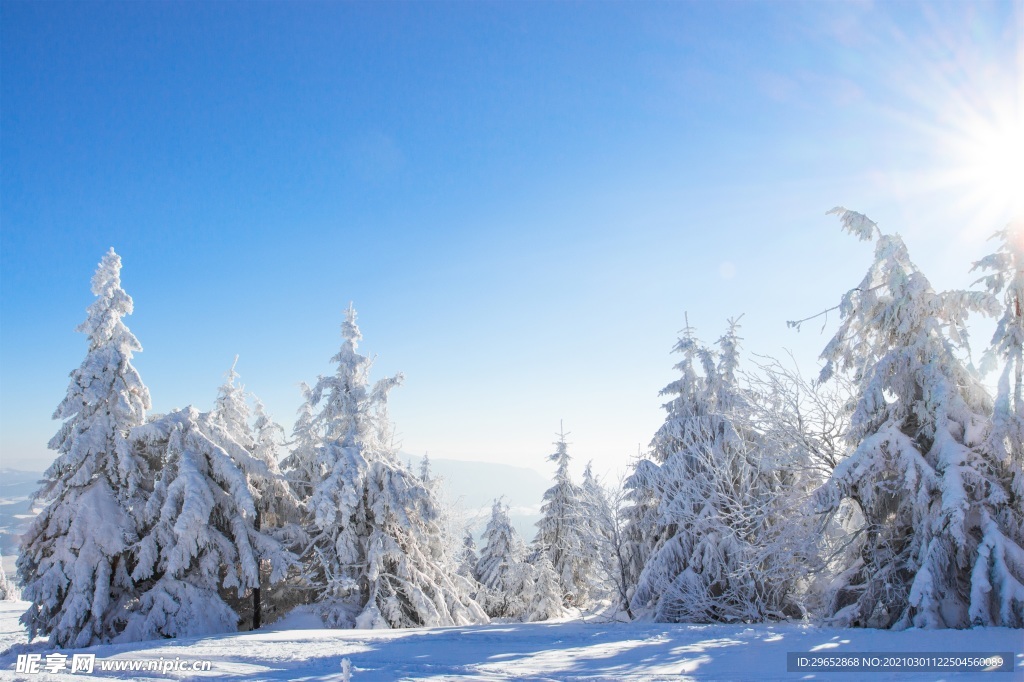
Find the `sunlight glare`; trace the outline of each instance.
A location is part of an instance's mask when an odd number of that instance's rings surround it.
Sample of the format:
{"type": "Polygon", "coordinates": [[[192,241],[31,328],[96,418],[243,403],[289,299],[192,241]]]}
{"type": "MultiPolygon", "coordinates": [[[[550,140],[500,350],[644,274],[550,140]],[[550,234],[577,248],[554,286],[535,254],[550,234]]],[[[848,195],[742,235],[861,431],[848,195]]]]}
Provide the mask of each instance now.
{"type": "Polygon", "coordinates": [[[954,250],[979,248],[993,232],[1024,216],[1024,43],[1021,38],[1024,27],[1024,9],[1011,9],[999,19],[969,10],[957,19],[971,30],[948,30],[949,15],[934,6],[923,6],[922,16],[931,38],[912,41],[896,27],[885,36],[898,47],[899,58],[882,47],[880,64],[895,64],[890,82],[905,104],[893,112],[906,123],[905,138],[895,141],[894,148],[903,146],[906,173],[883,174],[881,180],[902,199],[912,195],[930,200],[917,215],[919,223],[954,250]],[[1009,46],[1009,53],[994,51],[994,45],[1009,46]]]}
{"type": "Polygon", "coordinates": [[[1024,202],[1024,125],[1018,116],[1000,116],[993,119],[978,119],[971,122],[960,139],[956,141],[955,153],[962,164],[958,174],[965,189],[969,194],[968,201],[984,212],[1014,218],[1020,217],[1024,202]]]}

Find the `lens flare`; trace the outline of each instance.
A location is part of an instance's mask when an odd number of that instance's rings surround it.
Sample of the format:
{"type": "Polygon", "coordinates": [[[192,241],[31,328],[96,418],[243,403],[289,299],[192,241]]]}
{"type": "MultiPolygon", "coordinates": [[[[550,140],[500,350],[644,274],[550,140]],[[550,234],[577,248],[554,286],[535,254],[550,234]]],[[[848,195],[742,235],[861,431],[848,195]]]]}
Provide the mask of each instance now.
{"type": "Polygon", "coordinates": [[[1014,220],[1024,217],[1024,128],[1020,112],[1015,116],[1008,115],[985,118],[979,117],[966,123],[961,134],[953,139],[952,144],[954,167],[951,171],[951,184],[960,186],[966,193],[964,200],[967,207],[992,216],[1014,220]]]}

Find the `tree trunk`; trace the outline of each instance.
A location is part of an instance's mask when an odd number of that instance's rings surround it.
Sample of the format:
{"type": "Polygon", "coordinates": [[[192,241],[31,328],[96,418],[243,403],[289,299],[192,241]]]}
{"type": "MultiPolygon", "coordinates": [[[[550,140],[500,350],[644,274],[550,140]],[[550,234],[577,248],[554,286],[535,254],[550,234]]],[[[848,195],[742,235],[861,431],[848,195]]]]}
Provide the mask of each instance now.
{"type": "MultiPolygon", "coordinates": [[[[262,619],[261,596],[261,592],[260,583],[262,579],[262,572],[258,564],[257,586],[253,589],[253,613],[252,630],[256,630],[260,628],[262,619]]],[[[258,533],[261,529],[261,512],[257,509],[254,521],[254,527],[258,533]]]]}

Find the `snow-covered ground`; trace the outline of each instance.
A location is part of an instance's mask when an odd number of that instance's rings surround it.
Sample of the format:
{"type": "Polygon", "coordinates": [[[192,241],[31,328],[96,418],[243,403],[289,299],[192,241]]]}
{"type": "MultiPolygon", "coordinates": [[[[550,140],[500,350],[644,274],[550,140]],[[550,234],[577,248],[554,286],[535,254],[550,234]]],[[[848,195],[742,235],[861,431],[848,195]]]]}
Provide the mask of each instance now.
{"type": "MultiPolygon", "coordinates": [[[[341,659],[349,658],[354,682],[377,680],[789,680],[977,680],[1024,680],[1024,631],[1001,628],[982,628],[966,631],[907,631],[837,630],[790,624],[748,626],[586,622],[576,621],[383,631],[306,629],[316,624],[311,617],[292,616],[277,626],[257,634],[242,633],[210,637],[99,646],[81,650],[97,655],[95,673],[16,675],[16,652],[26,653],[24,646],[0,655],[0,679],[49,680],[118,679],[342,680],[341,659]],[[1016,660],[1013,673],[786,673],[787,651],[846,653],[883,652],[979,652],[1012,651],[1016,660]],[[210,661],[213,668],[208,672],[98,672],[100,660],[159,660],[210,661]]],[[[25,642],[25,634],[16,621],[26,602],[0,602],[0,648],[25,642]]],[[[42,642],[30,647],[32,653],[52,653],[42,642]]]]}

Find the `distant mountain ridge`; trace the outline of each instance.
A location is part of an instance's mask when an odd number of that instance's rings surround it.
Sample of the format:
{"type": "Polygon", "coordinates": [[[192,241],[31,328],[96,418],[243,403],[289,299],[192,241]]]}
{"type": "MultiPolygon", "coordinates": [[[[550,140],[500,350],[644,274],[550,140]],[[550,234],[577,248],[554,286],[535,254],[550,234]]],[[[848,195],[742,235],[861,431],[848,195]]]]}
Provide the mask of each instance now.
{"type": "MultiPolygon", "coordinates": [[[[477,536],[482,533],[490,516],[491,506],[496,498],[503,497],[506,504],[510,506],[509,516],[517,530],[526,542],[531,542],[536,532],[535,524],[541,517],[540,509],[544,492],[554,483],[532,469],[499,463],[431,458],[430,462],[433,475],[442,479],[445,493],[449,501],[461,510],[477,536]]],[[[418,472],[423,457],[401,452],[403,460],[411,460],[414,471],[418,472]]]]}
{"type": "Polygon", "coordinates": [[[4,468],[0,470],[0,552],[3,556],[3,566],[8,575],[12,575],[14,558],[18,551],[18,537],[27,530],[29,524],[34,515],[31,508],[33,496],[39,488],[43,474],[39,472],[28,472],[4,468]]]}
{"type": "MultiPolygon", "coordinates": [[[[541,518],[540,509],[544,493],[553,483],[532,469],[499,463],[430,458],[433,476],[443,479],[443,488],[448,501],[458,508],[477,536],[482,533],[490,516],[490,510],[494,500],[501,496],[511,509],[509,514],[513,524],[526,542],[531,542],[536,532],[535,523],[541,518]]],[[[5,570],[13,565],[13,558],[18,552],[17,539],[26,529],[32,517],[31,501],[44,475],[40,472],[28,472],[0,468],[0,551],[3,555],[5,570]]],[[[418,474],[422,456],[400,453],[402,461],[409,462],[418,474]]]]}

